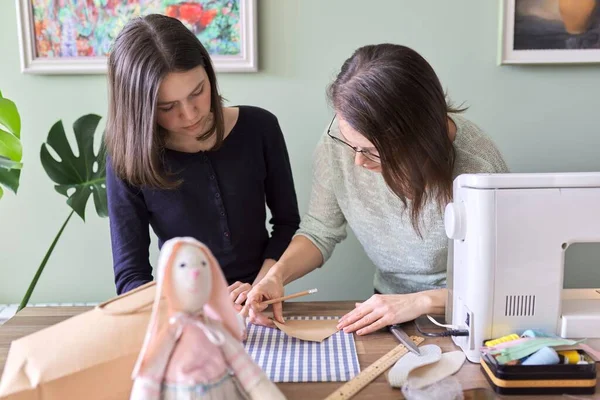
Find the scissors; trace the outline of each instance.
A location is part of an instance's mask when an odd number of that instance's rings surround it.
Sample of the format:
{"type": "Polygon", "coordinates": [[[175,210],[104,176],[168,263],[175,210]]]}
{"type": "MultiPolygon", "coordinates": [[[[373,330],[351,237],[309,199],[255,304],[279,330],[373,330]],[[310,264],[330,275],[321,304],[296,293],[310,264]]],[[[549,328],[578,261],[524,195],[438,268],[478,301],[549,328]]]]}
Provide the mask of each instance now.
{"type": "Polygon", "coordinates": [[[390,331],[408,350],[420,356],[421,355],[420,351],[418,347],[410,338],[402,328],[400,324],[395,324],[388,327],[390,331]]]}

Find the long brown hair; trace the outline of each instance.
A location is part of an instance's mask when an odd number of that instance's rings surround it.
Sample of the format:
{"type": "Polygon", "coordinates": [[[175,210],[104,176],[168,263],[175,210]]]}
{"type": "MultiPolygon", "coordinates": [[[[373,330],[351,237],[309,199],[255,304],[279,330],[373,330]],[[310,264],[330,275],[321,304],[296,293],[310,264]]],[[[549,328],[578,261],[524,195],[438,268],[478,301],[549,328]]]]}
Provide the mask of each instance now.
{"type": "Polygon", "coordinates": [[[453,107],[446,101],[446,97],[439,80],[429,63],[415,51],[405,46],[386,43],[361,47],[344,63],[338,76],[328,89],[328,97],[337,113],[355,130],[364,135],[378,150],[382,164],[382,174],[386,183],[406,207],[409,199],[411,203],[411,222],[416,232],[422,237],[419,222],[422,208],[432,198],[442,210],[452,198],[453,170],[455,159],[455,152],[449,134],[447,114],[465,111],[453,107]]]}
{"type": "Polygon", "coordinates": [[[168,73],[187,71],[200,66],[204,68],[208,76],[211,89],[211,110],[214,116],[213,126],[197,140],[203,140],[214,134],[216,137],[215,150],[221,146],[224,136],[224,123],[222,99],[218,92],[216,76],[209,54],[194,34],[177,19],[157,14],[152,14],[147,16],[136,18],[127,23],[115,40],[108,61],[109,105],[106,133],[106,145],[116,175],[133,186],[166,189],[175,187],[182,182],[169,180],[162,160],[164,148],[165,133],[156,123],[158,89],[162,81],[168,73]]]}

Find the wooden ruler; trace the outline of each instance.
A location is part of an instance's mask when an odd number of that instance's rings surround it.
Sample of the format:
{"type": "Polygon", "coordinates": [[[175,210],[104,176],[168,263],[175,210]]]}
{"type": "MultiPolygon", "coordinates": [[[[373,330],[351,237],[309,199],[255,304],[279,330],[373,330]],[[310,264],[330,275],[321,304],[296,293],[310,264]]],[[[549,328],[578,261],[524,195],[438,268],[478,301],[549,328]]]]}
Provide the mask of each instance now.
{"type": "MultiPolygon", "coordinates": [[[[337,390],[327,397],[325,400],[346,400],[351,398],[388,369],[394,365],[408,350],[403,344],[397,346],[363,370],[352,379],[343,385],[337,390]]],[[[423,337],[411,336],[411,340],[418,345],[425,340],[423,337]]]]}

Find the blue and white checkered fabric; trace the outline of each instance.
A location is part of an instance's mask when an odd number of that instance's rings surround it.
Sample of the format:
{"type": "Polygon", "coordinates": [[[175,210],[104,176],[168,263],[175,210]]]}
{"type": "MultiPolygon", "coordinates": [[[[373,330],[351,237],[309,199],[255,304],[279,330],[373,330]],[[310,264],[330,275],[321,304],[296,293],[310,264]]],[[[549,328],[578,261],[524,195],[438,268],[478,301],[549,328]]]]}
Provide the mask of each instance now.
{"type": "MultiPolygon", "coordinates": [[[[305,341],[290,337],[280,330],[256,325],[248,324],[248,337],[245,343],[246,350],[252,358],[263,370],[272,382],[333,382],[348,381],[358,374],[360,370],[353,334],[347,334],[342,331],[337,332],[322,342],[305,341]]],[[[293,317],[289,319],[332,319],[338,317],[293,317]]]]}

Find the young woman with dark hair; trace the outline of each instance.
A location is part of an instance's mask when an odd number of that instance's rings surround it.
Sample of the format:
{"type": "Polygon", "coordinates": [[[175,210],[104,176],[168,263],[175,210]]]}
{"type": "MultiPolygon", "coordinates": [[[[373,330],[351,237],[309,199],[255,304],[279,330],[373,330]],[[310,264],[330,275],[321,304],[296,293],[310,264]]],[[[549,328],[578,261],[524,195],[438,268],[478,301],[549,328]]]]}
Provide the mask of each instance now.
{"type": "Polygon", "coordinates": [[[232,299],[241,304],[254,279],[261,277],[286,249],[300,221],[295,190],[285,141],[276,117],[264,109],[248,106],[224,107],[209,54],[194,34],[176,19],[160,15],[149,15],[129,22],[115,40],[109,59],[109,109],[106,133],[108,204],[116,289],[121,294],[153,280],[149,257],[149,225],[155,231],[160,245],[176,236],[191,236],[206,244],[218,259],[228,283],[232,299]],[[266,230],[266,203],[271,212],[272,233],[266,230]]]}
{"type": "MultiPolygon", "coordinates": [[[[359,48],[343,65],[339,74],[328,90],[328,97],[336,114],[316,147],[312,192],[308,211],[288,249],[260,282],[250,291],[245,312],[249,311],[251,322],[267,325],[273,324],[261,312],[265,308],[259,304],[264,300],[282,296],[286,284],[305,275],[324,264],[331,255],[336,244],[346,238],[346,226],[350,226],[376,268],[374,279],[375,295],[341,318],[338,328],[363,335],[395,323],[411,320],[423,314],[443,313],[446,295],[445,291],[448,241],[443,224],[443,210],[452,197],[453,178],[465,173],[506,173],[508,169],[497,147],[477,126],[460,115],[463,110],[451,106],[434,71],[425,59],[412,49],[395,44],[378,44],[359,48]]],[[[282,321],[282,304],[276,302],[273,307],[275,319],[282,321]]]]}

